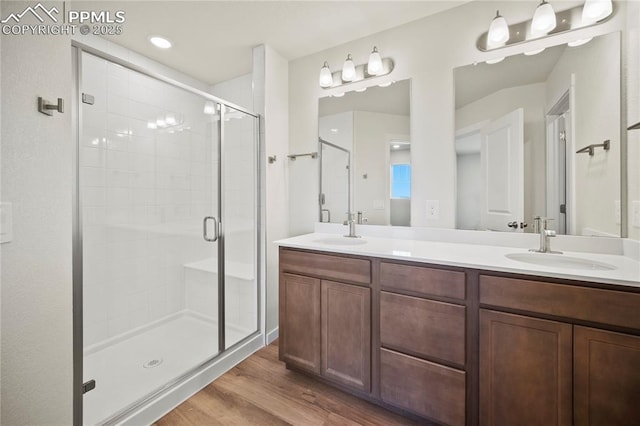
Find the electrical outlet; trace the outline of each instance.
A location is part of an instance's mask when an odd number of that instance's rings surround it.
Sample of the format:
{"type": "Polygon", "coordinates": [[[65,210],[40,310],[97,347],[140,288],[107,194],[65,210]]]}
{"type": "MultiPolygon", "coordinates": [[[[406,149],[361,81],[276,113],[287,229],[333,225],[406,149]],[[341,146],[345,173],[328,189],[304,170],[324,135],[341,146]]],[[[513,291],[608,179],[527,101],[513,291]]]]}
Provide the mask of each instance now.
{"type": "Polygon", "coordinates": [[[439,200],[427,200],[426,202],[427,214],[427,219],[436,220],[438,220],[440,215],[439,200]]]}
{"type": "Polygon", "coordinates": [[[615,213],[614,211],[615,219],[615,223],[617,224],[621,224],[621,201],[619,200],[615,200],[614,205],[615,203],[615,213]]]}
{"type": "Polygon", "coordinates": [[[632,207],[631,222],[633,227],[640,228],[640,201],[633,201],[632,203],[632,207]]]}

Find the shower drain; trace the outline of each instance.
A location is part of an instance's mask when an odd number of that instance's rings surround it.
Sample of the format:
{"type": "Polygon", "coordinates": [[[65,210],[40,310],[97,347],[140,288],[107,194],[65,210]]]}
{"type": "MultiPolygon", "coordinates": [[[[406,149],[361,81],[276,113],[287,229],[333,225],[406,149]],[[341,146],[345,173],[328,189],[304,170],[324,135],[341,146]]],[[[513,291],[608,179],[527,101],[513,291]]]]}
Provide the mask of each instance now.
{"type": "Polygon", "coordinates": [[[144,363],[143,366],[145,368],[152,368],[156,367],[162,363],[164,359],[160,358],[156,358],[158,359],[152,359],[144,363]]]}

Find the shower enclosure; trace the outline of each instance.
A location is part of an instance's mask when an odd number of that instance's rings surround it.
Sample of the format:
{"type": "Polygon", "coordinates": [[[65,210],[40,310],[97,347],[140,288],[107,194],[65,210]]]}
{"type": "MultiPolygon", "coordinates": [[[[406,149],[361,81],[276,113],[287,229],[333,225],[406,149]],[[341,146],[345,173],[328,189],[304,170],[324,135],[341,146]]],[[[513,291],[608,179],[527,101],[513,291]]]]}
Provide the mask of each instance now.
{"type": "MultiPolygon", "coordinates": [[[[222,355],[260,333],[258,246],[258,119],[257,115],[200,91],[91,50],[76,45],[78,157],[74,249],[76,317],[81,310],[81,321],[76,320],[76,347],[76,356],[81,350],[82,380],[82,424],[118,423],[150,401],[171,390],[220,359],[222,355]]],[[[80,409],[76,400],[76,418],[80,409]]]]}

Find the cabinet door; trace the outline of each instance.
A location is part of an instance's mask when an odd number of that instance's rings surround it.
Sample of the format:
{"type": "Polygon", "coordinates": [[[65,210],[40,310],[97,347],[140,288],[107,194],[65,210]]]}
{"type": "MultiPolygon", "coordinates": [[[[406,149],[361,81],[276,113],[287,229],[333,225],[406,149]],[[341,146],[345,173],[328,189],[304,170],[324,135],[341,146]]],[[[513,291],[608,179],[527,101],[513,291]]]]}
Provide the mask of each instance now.
{"type": "Polygon", "coordinates": [[[480,309],[480,425],[570,425],[572,421],[572,326],[569,324],[480,309]]]}
{"type": "Polygon", "coordinates": [[[318,374],[320,373],[320,280],[307,277],[283,273],[280,277],[280,357],[283,361],[318,374]]]}
{"type": "Polygon", "coordinates": [[[618,333],[576,326],[574,333],[575,344],[574,367],[574,385],[575,419],[576,425],[640,425],[640,408],[638,407],[640,395],[640,337],[618,333]]]}
{"type": "Polygon", "coordinates": [[[322,281],[322,333],[322,375],[335,381],[362,391],[370,392],[371,372],[371,346],[370,289],[368,288],[328,281],[322,281]]]}

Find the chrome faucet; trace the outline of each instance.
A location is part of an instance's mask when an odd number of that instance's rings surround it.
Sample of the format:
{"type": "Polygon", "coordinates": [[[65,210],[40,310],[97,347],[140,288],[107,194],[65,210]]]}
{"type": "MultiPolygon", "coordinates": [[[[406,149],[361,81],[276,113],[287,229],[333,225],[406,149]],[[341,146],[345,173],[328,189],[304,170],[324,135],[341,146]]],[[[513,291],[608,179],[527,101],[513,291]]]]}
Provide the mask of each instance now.
{"type": "Polygon", "coordinates": [[[355,214],[348,211],[347,215],[347,219],[344,223],[344,225],[348,225],[349,227],[349,234],[344,237],[357,238],[361,237],[356,234],[356,221],[355,214]]]}
{"type": "Polygon", "coordinates": [[[534,219],[534,232],[539,233],[540,237],[540,245],[539,249],[531,249],[528,251],[542,253],[562,254],[562,252],[556,251],[551,250],[550,246],[550,242],[549,238],[557,236],[556,232],[547,228],[548,221],[554,220],[552,218],[548,218],[537,216],[534,219]]]}

